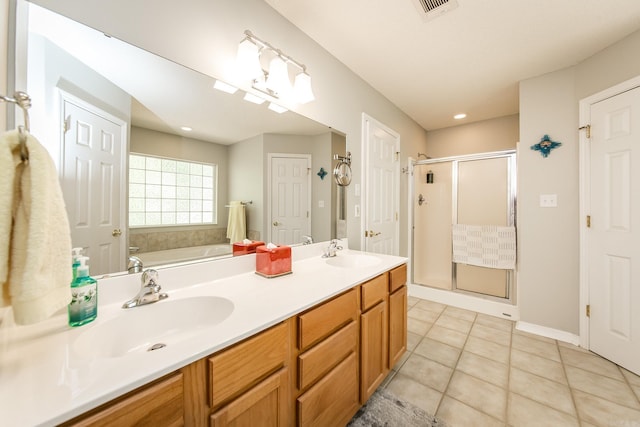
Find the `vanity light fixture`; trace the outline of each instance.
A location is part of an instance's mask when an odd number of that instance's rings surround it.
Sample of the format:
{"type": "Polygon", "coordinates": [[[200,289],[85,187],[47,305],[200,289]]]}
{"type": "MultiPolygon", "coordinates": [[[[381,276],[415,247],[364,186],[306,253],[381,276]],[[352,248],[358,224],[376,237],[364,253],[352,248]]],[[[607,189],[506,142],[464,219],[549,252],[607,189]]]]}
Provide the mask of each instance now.
{"type": "Polygon", "coordinates": [[[251,102],[259,105],[265,102],[266,101],[265,99],[248,92],[247,92],[244,97],[243,99],[249,102],[251,102]]]}
{"type": "Polygon", "coordinates": [[[216,80],[214,84],[214,88],[221,91],[231,94],[234,94],[239,89],[235,87],[220,80],[216,80]]]}
{"type": "Polygon", "coordinates": [[[237,65],[240,77],[244,80],[249,80],[253,88],[277,99],[289,100],[303,104],[315,99],[311,86],[311,79],[305,66],[269,43],[258,38],[251,31],[245,30],[245,37],[238,46],[237,65]],[[289,65],[296,69],[293,87],[289,75],[289,65]],[[269,62],[268,71],[262,68],[261,60],[269,62]]]}
{"type": "Polygon", "coordinates": [[[268,109],[269,109],[277,113],[281,114],[288,111],[289,110],[279,105],[274,103],[270,103],[268,107],[268,109]]]}
{"type": "Polygon", "coordinates": [[[467,115],[464,113],[460,113],[453,116],[455,117],[452,117],[456,120],[460,120],[466,118],[467,115]]]}

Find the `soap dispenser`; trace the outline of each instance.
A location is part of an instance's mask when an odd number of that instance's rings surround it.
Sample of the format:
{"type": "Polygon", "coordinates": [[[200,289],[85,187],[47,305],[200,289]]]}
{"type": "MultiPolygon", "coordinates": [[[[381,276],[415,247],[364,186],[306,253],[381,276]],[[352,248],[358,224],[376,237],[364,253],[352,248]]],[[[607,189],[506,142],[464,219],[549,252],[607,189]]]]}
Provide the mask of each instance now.
{"type": "Polygon", "coordinates": [[[69,325],[73,327],[81,326],[94,320],[97,316],[97,305],[98,299],[97,290],[97,281],[89,276],[89,268],[87,265],[88,257],[83,256],[79,258],[79,264],[76,277],[71,284],[72,299],[68,307],[69,325]]]}
{"type": "Polygon", "coordinates": [[[72,272],[73,270],[72,282],[76,280],[77,274],[77,269],[80,265],[80,257],[82,257],[82,249],[84,248],[78,247],[72,249],[72,272]]]}

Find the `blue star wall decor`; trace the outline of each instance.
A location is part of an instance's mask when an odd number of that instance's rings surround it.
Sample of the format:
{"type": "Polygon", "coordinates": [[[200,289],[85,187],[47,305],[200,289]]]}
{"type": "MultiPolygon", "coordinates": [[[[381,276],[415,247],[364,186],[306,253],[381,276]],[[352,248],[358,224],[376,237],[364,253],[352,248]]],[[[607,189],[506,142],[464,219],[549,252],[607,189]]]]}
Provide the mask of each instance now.
{"type": "Polygon", "coordinates": [[[321,179],[322,181],[327,174],[327,170],[326,172],[322,166],[317,174],[321,179]]]}
{"type": "Polygon", "coordinates": [[[530,147],[533,150],[540,151],[543,157],[548,157],[549,153],[554,149],[562,145],[562,143],[553,141],[551,139],[546,133],[542,138],[539,143],[535,144],[530,147]]]}

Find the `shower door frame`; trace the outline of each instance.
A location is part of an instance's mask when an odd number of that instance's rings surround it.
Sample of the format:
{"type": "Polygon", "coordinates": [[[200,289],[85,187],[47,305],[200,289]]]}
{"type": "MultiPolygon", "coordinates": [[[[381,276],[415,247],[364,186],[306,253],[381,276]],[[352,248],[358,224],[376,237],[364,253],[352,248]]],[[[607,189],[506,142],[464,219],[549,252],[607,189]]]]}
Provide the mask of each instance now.
{"type": "MultiPolygon", "coordinates": [[[[507,189],[508,198],[507,213],[507,226],[516,226],[517,190],[517,168],[516,149],[499,151],[437,158],[422,160],[417,160],[410,157],[408,162],[409,166],[409,189],[410,195],[409,199],[410,231],[409,245],[410,273],[411,283],[415,284],[414,275],[414,266],[415,217],[414,213],[416,197],[414,179],[414,170],[416,166],[448,162],[452,162],[451,174],[452,186],[452,213],[451,224],[457,224],[458,162],[463,161],[485,160],[499,158],[508,158],[507,171],[508,176],[507,189]]],[[[516,303],[516,293],[515,289],[516,277],[516,270],[507,270],[506,298],[462,290],[457,288],[456,263],[452,261],[452,289],[449,291],[499,302],[507,302],[513,305],[516,303]]]]}

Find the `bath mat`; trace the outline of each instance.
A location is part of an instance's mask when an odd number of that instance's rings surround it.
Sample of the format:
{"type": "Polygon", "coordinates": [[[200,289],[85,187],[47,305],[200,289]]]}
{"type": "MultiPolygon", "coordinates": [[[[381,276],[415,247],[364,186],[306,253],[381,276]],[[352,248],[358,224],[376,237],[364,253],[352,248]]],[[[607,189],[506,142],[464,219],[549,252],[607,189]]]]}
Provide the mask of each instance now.
{"type": "Polygon", "coordinates": [[[378,389],[370,398],[367,402],[356,414],[347,425],[347,427],[446,427],[446,423],[438,419],[412,404],[401,399],[386,390],[378,389]]]}

